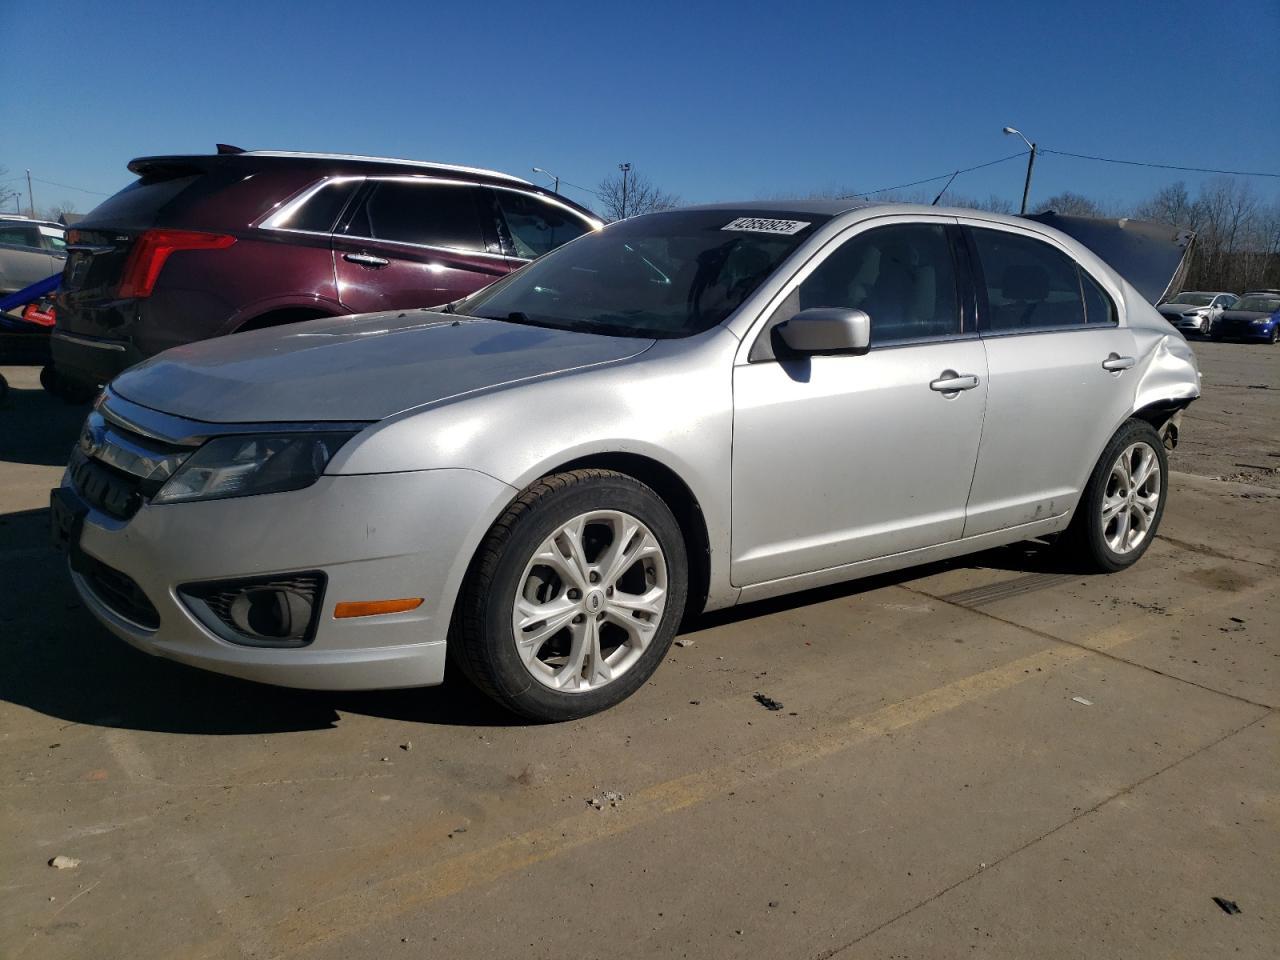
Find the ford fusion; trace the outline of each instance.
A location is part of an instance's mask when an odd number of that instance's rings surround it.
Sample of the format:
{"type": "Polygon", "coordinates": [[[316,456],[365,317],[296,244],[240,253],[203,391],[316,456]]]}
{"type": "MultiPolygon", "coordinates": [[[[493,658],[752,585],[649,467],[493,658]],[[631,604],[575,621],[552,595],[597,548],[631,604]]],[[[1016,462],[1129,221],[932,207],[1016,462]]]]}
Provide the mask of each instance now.
{"type": "Polygon", "coordinates": [[[67,546],[73,583],[90,610],[113,632],[145,652],[256,681],[329,690],[437,685],[450,663],[510,710],[539,721],[580,717],[619,703],[654,674],[684,616],[1033,538],[1053,538],[1087,567],[1110,572],[1132,565],[1153,541],[1169,493],[1166,453],[1182,409],[1199,395],[1199,375],[1189,345],[1124,278],[1068,235],[1025,219],[943,208],[826,202],[699,207],[638,217],[583,236],[480,292],[440,308],[317,321],[177,347],[123,373],[96,401],[52,505],[54,536],[67,546]]]}

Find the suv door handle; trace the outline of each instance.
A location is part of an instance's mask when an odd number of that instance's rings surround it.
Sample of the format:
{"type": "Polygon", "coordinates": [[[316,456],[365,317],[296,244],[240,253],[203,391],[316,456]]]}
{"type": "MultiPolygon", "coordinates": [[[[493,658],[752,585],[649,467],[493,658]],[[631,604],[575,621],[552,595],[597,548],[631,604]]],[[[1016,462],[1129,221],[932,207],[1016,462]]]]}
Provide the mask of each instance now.
{"type": "Polygon", "coordinates": [[[376,269],[383,267],[389,264],[389,260],[384,258],[365,253],[348,253],[344,255],[343,260],[376,269]]]}
{"type": "Polygon", "coordinates": [[[1116,372],[1122,371],[1133,367],[1136,363],[1135,357],[1123,357],[1113,352],[1103,361],[1101,365],[1104,370],[1116,372]]]}
{"type": "Polygon", "coordinates": [[[944,370],[937,379],[930,382],[930,389],[942,393],[954,393],[975,388],[979,385],[979,378],[975,375],[965,375],[959,374],[952,370],[944,370]]]}

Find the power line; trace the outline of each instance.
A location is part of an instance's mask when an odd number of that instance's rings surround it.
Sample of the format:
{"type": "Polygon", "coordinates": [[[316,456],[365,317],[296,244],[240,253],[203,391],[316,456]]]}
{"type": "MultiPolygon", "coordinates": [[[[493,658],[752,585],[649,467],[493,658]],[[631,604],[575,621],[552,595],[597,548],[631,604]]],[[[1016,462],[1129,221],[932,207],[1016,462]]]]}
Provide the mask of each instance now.
{"type": "Polygon", "coordinates": [[[890,192],[954,177],[960,174],[970,172],[999,164],[1027,155],[1028,151],[1024,150],[1020,152],[969,167],[947,172],[939,175],[903,184],[872,190],[843,195],[836,199],[846,199],[860,197],[866,197],[881,193],[890,192]]]}
{"type": "Polygon", "coordinates": [[[88,194],[100,196],[109,196],[110,194],[98,191],[91,190],[61,183],[47,180],[33,176],[31,179],[41,183],[88,194]]]}
{"type": "Polygon", "coordinates": [[[1079,154],[1039,147],[1038,152],[1058,155],[1072,158],[1118,164],[1179,171],[1257,177],[1280,178],[1280,173],[1272,172],[1254,172],[1172,165],[1150,162],[1135,161],[1079,154]]]}

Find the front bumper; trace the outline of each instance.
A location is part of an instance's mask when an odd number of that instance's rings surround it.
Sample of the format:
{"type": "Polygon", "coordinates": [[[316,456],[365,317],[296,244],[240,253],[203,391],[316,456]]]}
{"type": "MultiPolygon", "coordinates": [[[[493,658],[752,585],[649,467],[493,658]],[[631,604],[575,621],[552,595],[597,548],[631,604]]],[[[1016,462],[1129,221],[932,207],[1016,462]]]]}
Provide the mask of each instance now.
{"type": "Polygon", "coordinates": [[[318,689],[368,689],[423,686],[440,683],[444,676],[446,642],[453,603],[474,550],[494,516],[516,491],[485,474],[452,469],[392,474],[326,477],[302,491],[223,500],[143,506],[127,522],[91,509],[84,520],[78,546],[86,555],[133,580],[158,612],[159,628],[144,629],[85,576],[72,570],[73,585],[91,612],[112,632],[140,650],[212,671],[284,686],[318,689]],[[199,621],[179,597],[178,586],[194,582],[286,573],[299,570],[321,570],[328,580],[314,640],[300,648],[268,648],[242,645],[219,638],[199,621]],[[338,620],[332,614],[338,601],[424,597],[424,604],[408,613],[338,620]]]}
{"type": "Polygon", "coordinates": [[[1206,333],[1210,326],[1208,318],[1202,317],[1193,317],[1189,318],[1180,316],[1170,316],[1166,315],[1166,318],[1177,330],[1198,333],[1206,333]]]}
{"type": "Polygon", "coordinates": [[[1229,322],[1219,321],[1213,328],[1212,333],[1214,337],[1224,339],[1267,340],[1271,338],[1274,325],[1254,325],[1249,322],[1229,322]]]}

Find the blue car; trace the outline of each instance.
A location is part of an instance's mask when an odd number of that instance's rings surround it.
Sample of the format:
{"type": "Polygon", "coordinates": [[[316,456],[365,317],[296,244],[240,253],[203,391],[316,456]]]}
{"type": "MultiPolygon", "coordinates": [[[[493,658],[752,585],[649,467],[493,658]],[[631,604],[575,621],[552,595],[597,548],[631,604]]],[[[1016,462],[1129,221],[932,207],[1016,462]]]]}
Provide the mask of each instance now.
{"type": "Polygon", "coordinates": [[[1239,300],[1231,309],[1224,311],[1211,328],[1210,336],[1215,340],[1230,339],[1241,339],[1277,343],[1280,339],[1280,293],[1249,293],[1239,300]]]}

